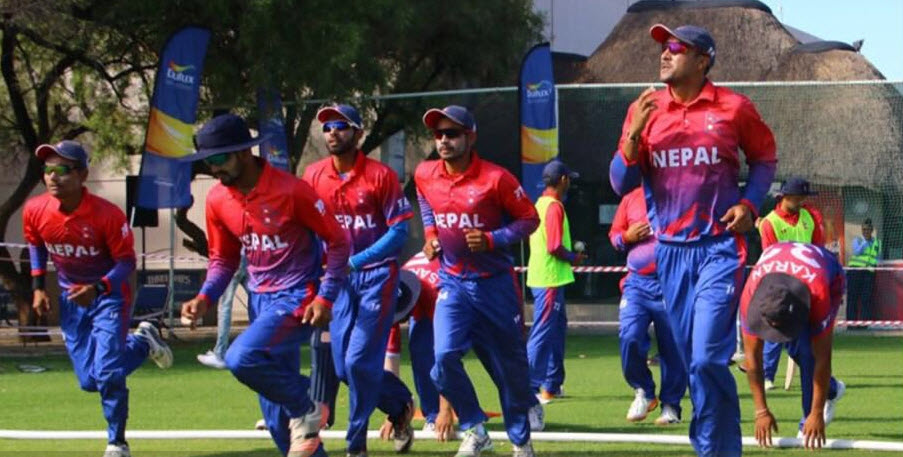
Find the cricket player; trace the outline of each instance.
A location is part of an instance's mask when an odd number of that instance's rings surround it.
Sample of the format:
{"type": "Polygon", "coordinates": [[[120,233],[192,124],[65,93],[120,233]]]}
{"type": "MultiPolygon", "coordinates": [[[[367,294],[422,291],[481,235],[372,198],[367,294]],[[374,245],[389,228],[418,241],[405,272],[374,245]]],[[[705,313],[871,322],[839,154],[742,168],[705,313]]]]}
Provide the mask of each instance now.
{"type": "Polygon", "coordinates": [[[705,29],[687,24],[672,30],[658,23],[649,30],[653,39],[661,45],[659,79],[668,86],[662,90],[646,89],[628,110],[618,148],[609,171],[614,190],[621,196],[642,184],[656,240],[656,266],[674,336],[689,377],[690,396],[694,406],[689,437],[699,457],[734,457],[742,454],[739,403],[735,381],[727,366],[735,347],[737,298],[743,282],[747,248],[743,234],[753,228],[753,222],[774,176],[777,161],[774,137],[748,98],[712,84],[706,76],[716,59],[715,41],[705,29]],[[747,184],[741,194],[739,179],[741,148],[749,166],[747,184]]]}
{"type": "Polygon", "coordinates": [[[825,443],[825,427],[832,421],[837,401],[845,394],[845,384],[832,377],[832,349],[833,329],[844,292],[845,279],[843,269],[835,255],[823,247],[795,242],[780,242],[767,248],[752,271],[741,297],[740,314],[746,355],[747,375],[755,408],[755,428],[756,438],[761,446],[771,446],[771,433],[778,430],[777,423],[767,404],[763,380],[763,342],[770,341],[786,345],[788,353],[800,368],[802,396],[802,418],[799,423],[799,435],[807,448],[819,448],[825,443]]]}
{"type": "Polygon", "coordinates": [[[396,307],[399,268],[398,255],[407,237],[409,220],[413,217],[412,207],[402,192],[397,174],[384,164],[369,158],[357,147],[363,135],[362,119],[356,109],[349,105],[339,104],[321,108],[317,114],[330,156],[307,166],[302,179],[311,185],[351,240],[351,256],[348,260],[349,279],[335,304],[330,332],[336,374],[349,388],[349,425],[346,437],[348,456],[365,456],[367,451],[366,434],[370,417],[376,407],[388,414],[392,423],[395,452],[408,452],[413,440],[413,430],[410,424],[414,411],[411,392],[398,377],[383,369],[383,361],[396,307]]]}
{"type": "Polygon", "coordinates": [[[536,393],[540,402],[546,404],[562,394],[561,388],[565,377],[564,357],[567,326],[567,315],[565,301],[565,287],[575,281],[571,266],[580,264],[586,256],[582,253],[572,250],[570,227],[563,203],[572,181],[579,178],[579,174],[573,171],[560,161],[552,160],[544,167],[542,178],[546,187],[535,203],[541,226],[529,236],[530,252],[526,282],[531,289],[535,300],[534,311],[534,320],[527,343],[531,390],[536,393]]]}
{"type": "Polygon", "coordinates": [[[110,202],[92,194],[84,186],[88,173],[88,154],[79,142],[65,140],[55,144],[42,144],[34,152],[43,163],[43,180],[48,192],[26,201],[23,213],[24,236],[28,245],[33,283],[33,308],[39,316],[49,312],[51,300],[46,290],[46,274],[48,257],[57,269],[59,287],[60,327],[81,390],[100,393],[103,415],[107,422],[108,443],[104,457],[130,457],[130,450],[125,438],[129,392],[125,379],[149,357],[162,369],[172,365],[172,353],[151,322],[141,322],[133,334],[128,333],[132,312],[132,293],[128,280],[136,265],[133,235],[122,210],[110,202]]]}
{"type": "Polygon", "coordinates": [[[217,302],[239,265],[243,246],[248,264],[248,287],[252,293],[249,305],[250,325],[229,347],[225,359],[227,367],[238,380],[259,394],[259,400],[265,423],[281,453],[290,457],[308,457],[315,454],[325,455],[319,433],[329,415],[326,404],[312,402],[308,395],[309,379],[300,373],[300,346],[308,342],[314,326],[325,326],[330,319],[331,309],[345,280],[350,242],[333,215],[308,184],[270,165],[266,160],[252,155],[251,147],[260,143],[264,138],[252,138],[244,120],[234,114],[223,114],[208,121],[196,134],[197,152],[187,160],[204,160],[219,182],[210,189],[206,202],[207,233],[209,241],[209,263],[207,277],[197,297],[182,305],[182,318],[193,322],[217,302]],[[320,239],[327,245],[325,275],[322,270],[323,253],[320,239]]]}
{"type": "Polygon", "coordinates": [[[476,123],[471,113],[464,107],[451,105],[441,109],[429,109],[423,117],[424,124],[432,131],[440,160],[422,162],[416,169],[415,178],[426,240],[424,250],[428,259],[440,258],[440,287],[434,316],[435,364],[430,375],[441,393],[453,406],[466,435],[457,452],[457,457],[478,457],[482,451],[491,449],[492,443],[483,425],[487,419],[461,361],[465,353],[472,347],[497,386],[506,428],[515,457],[533,457],[530,430],[543,428],[542,409],[529,387],[529,374],[523,328],[522,302],[508,246],[524,239],[537,228],[539,220],[536,210],[515,178],[506,170],[479,157],[474,147],[477,138],[476,123]]]}
{"type": "Polygon", "coordinates": [[[622,371],[625,379],[635,392],[635,398],[628,410],[626,420],[633,422],[643,421],[662,401],[662,411],[654,424],[663,426],[682,422],[680,402],[687,388],[687,373],[675,343],[658,278],[656,277],[655,240],[649,220],[642,187],[638,187],[624,196],[616,211],[609,234],[610,241],[616,250],[628,253],[627,261],[628,273],[621,282],[622,297],[619,310],[619,341],[622,371]],[[647,355],[650,344],[648,329],[650,323],[654,324],[659,353],[662,384],[658,400],[655,395],[655,384],[647,364],[647,355]]]}

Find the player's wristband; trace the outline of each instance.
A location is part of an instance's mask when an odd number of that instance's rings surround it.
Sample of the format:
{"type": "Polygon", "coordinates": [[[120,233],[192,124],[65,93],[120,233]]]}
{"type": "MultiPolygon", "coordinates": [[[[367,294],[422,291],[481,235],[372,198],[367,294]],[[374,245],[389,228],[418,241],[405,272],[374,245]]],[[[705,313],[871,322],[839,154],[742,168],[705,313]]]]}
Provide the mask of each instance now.
{"type": "Polygon", "coordinates": [[[32,290],[39,290],[43,291],[46,287],[46,279],[45,275],[39,275],[35,276],[32,276],[32,290]]]}
{"type": "Polygon", "coordinates": [[[93,286],[98,296],[103,295],[104,295],[109,292],[110,288],[107,282],[102,279],[102,280],[96,282],[93,286]]]}

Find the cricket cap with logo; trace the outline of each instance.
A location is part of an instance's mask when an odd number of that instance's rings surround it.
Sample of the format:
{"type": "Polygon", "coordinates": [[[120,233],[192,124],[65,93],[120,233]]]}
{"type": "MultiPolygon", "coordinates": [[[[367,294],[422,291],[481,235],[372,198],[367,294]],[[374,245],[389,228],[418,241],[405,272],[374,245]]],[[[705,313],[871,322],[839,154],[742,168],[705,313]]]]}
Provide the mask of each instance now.
{"type": "Polygon", "coordinates": [[[759,283],[747,308],[747,325],[752,333],[767,341],[782,343],[788,342],[796,338],[802,331],[808,323],[811,295],[808,287],[800,280],[788,273],[767,273],[759,283]]]}

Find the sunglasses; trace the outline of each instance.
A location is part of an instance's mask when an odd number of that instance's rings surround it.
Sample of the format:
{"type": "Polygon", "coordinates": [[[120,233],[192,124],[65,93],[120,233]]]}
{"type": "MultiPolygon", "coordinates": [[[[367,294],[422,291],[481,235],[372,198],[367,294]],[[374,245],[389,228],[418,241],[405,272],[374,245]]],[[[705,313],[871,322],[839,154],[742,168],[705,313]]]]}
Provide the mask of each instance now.
{"type": "Polygon", "coordinates": [[[60,165],[44,165],[43,171],[45,175],[50,175],[55,173],[59,176],[65,176],[74,171],[82,168],[83,167],[62,164],[60,165]]]}
{"type": "Polygon", "coordinates": [[[668,50],[672,54],[682,54],[687,52],[690,47],[684,43],[675,41],[669,42],[662,43],[662,52],[668,50]]]}
{"type": "Polygon", "coordinates": [[[228,162],[233,154],[232,152],[228,152],[224,153],[216,154],[203,159],[206,164],[212,166],[221,166],[228,162]]]}
{"type": "Polygon", "coordinates": [[[443,136],[449,139],[453,139],[457,138],[462,135],[465,131],[461,129],[451,128],[449,129],[438,129],[433,131],[433,135],[436,140],[442,140],[443,136]]]}
{"type": "Polygon", "coordinates": [[[330,121],[323,124],[322,129],[324,133],[330,132],[332,130],[336,130],[343,131],[351,128],[351,124],[345,121],[338,120],[334,121],[330,121]]]}

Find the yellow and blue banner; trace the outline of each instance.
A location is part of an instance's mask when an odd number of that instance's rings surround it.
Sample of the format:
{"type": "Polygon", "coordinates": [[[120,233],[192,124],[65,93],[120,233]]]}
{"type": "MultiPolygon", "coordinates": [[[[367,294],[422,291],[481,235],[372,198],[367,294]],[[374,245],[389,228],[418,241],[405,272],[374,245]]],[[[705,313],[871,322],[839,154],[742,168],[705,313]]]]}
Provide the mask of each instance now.
{"type": "Polygon", "coordinates": [[[140,172],[136,206],[149,209],[189,207],[191,203],[190,183],[191,179],[191,163],[178,161],[181,157],[194,153],[193,130],[196,116],[203,65],[210,37],[210,31],[203,28],[191,26],[182,29],[173,34],[164,46],[158,66],[153,94],[150,105],[150,114],[140,172]]]}
{"type": "Polygon", "coordinates": [[[258,121],[259,136],[268,138],[260,144],[261,155],[273,166],[289,172],[290,164],[281,98],[278,92],[264,89],[258,89],[257,94],[258,110],[259,114],[258,121]]]}
{"type": "Polygon", "coordinates": [[[535,202],[543,191],[542,170],[547,163],[558,156],[557,94],[554,81],[550,44],[544,43],[535,46],[526,54],[522,62],[519,83],[519,92],[522,174],[522,184],[530,199],[535,202]]]}

